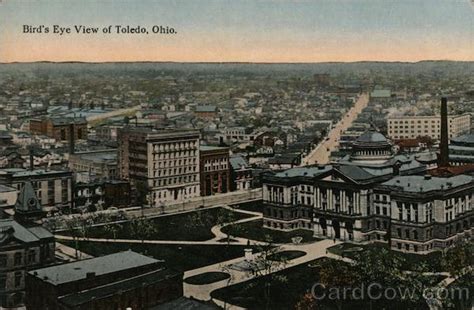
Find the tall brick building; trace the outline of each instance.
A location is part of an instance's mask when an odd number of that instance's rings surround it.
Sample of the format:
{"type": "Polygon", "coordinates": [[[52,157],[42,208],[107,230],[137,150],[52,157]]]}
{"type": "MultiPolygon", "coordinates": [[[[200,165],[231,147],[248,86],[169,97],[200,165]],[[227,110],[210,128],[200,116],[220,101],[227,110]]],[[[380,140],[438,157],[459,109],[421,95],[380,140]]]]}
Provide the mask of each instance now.
{"type": "Polygon", "coordinates": [[[230,173],[229,152],[229,148],[225,147],[205,146],[200,146],[200,183],[201,196],[207,196],[219,193],[225,193],[230,191],[230,173]]]}
{"type": "Polygon", "coordinates": [[[54,138],[59,141],[65,141],[70,139],[71,131],[71,127],[74,132],[74,137],[76,140],[81,139],[87,139],[87,122],[85,118],[78,118],[64,117],[62,118],[48,118],[34,119],[30,120],[30,131],[32,134],[43,135],[54,138]]]}

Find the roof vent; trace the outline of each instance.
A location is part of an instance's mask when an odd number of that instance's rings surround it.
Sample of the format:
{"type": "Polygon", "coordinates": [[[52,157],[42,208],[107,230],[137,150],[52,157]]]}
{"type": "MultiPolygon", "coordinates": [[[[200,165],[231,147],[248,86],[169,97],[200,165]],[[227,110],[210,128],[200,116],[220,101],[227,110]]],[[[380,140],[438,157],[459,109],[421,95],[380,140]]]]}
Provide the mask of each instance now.
{"type": "Polygon", "coordinates": [[[428,174],[424,176],[424,179],[427,180],[431,180],[432,178],[432,176],[428,174]]]}
{"type": "Polygon", "coordinates": [[[319,170],[323,170],[324,168],[324,166],[323,165],[319,165],[318,168],[319,170]]]}
{"type": "Polygon", "coordinates": [[[96,273],[95,275],[95,272],[87,272],[86,274],[86,278],[91,278],[95,277],[96,273]]]}

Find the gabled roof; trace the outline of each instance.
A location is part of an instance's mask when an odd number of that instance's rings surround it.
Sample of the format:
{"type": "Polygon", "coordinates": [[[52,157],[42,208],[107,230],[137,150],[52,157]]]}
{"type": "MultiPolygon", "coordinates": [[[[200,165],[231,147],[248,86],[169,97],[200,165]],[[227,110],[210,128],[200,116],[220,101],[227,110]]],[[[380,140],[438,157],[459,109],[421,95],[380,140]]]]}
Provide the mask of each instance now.
{"type": "Polygon", "coordinates": [[[21,225],[13,219],[2,219],[0,222],[0,244],[5,241],[10,237],[12,237],[21,242],[27,243],[39,241],[40,239],[53,238],[53,235],[45,229],[41,227],[35,227],[27,228],[21,225]]]}

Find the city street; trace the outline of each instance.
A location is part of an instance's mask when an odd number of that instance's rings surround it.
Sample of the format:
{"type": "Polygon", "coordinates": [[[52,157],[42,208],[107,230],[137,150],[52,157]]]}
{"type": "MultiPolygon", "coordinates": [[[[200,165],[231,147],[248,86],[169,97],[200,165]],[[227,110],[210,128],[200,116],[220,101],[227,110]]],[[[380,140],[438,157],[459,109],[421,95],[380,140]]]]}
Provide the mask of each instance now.
{"type": "Polygon", "coordinates": [[[329,157],[331,152],[338,146],[338,142],[341,134],[342,133],[349,128],[358,115],[367,105],[369,101],[369,97],[367,93],[364,93],[360,95],[355,104],[347,113],[336,125],[328,134],[327,138],[318,145],[307,157],[302,160],[302,165],[321,164],[325,164],[329,162],[329,157]]]}

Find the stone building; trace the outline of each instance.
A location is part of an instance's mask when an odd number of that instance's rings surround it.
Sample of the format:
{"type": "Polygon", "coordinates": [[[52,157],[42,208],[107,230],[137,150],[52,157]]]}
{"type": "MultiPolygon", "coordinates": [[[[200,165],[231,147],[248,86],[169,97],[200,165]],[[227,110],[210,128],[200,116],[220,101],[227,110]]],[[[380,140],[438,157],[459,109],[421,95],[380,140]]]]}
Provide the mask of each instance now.
{"type": "Polygon", "coordinates": [[[459,175],[447,178],[433,177],[429,175],[423,176],[398,176],[381,184],[375,188],[372,196],[371,211],[373,218],[368,224],[373,239],[381,239],[382,235],[386,241],[390,241],[392,249],[414,252],[424,252],[446,248],[456,242],[470,237],[474,224],[474,177],[466,175],[459,175]]]}
{"type": "Polygon", "coordinates": [[[162,303],[182,297],[183,293],[183,287],[182,282],[183,274],[166,268],[163,262],[131,251],[126,251],[113,254],[35,270],[28,272],[26,282],[26,305],[28,309],[44,310],[49,309],[99,309],[103,310],[128,309],[149,309],[162,303]]]}
{"type": "Polygon", "coordinates": [[[69,155],[69,167],[72,171],[77,172],[87,172],[94,176],[94,179],[98,179],[109,180],[118,178],[117,163],[117,150],[113,149],[107,149],[103,150],[80,152],[76,152],[73,154],[69,155]]]}
{"type": "Polygon", "coordinates": [[[129,180],[131,184],[137,191],[145,194],[153,206],[161,206],[167,203],[181,202],[200,195],[200,174],[199,155],[200,133],[196,130],[155,130],[147,128],[127,128],[119,131],[118,164],[120,179],[129,180]]]}
{"type": "Polygon", "coordinates": [[[30,120],[30,133],[38,135],[44,135],[49,137],[54,138],[59,141],[69,141],[71,137],[71,132],[74,131],[74,140],[87,139],[88,130],[87,127],[87,122],[85,118],[57,117],[59,118],[48,118],[34,119],[30,120]]]}
{"type": "Polygon", "coordinates": [[[32,170],[20,168],[9,168],[5,169],[0,169],[0,184],[7,185],[15,188],[19,194],[21,190],[26,182],[31,182],[39,202],[44,211],[52,211],[72,207],[72,172],[65,170],[54,170],[38,169],[32,170]]]}
{"type": "Polygon", "coordinates": [[[263,180],[264,226],[273,229],[286,230],[307,229],[313,231],[315,236],[326,238],[364,242],[391,242],[392,248],[403,251],[418,252],[427,252],[446,247],[470,234],[473,226],[473,194],[474,186],[472,177],[465,175],[446,178],[425,177],[426,168],[415,159],[416,155],[398,155],[393,152],[388,141],[379,132],[369,131],[356,140],[351,154],[334,163],[328,165],[299,167],[276,173],[266,175],[263,180]]]}
{"type": "Polygon", "coordinates": [[[19,307],[24,304],[25,277],[28,270],[52,264],[55,260],[55,243],[54,236],[42,227],[32,225],[31,221],[42,216],[42,211],[31,184],[27,182],[24,186],[16,202],[15,209],[15,219],[0,219],[0,306],[4,308],[10,308],[19,307]]]}
{"type": "Polygon", "coordinates": [[[207,196],[219,193],[225,193],[230,191],[230,173],[229,152],[229,148],[225,147],[207,146],[200,146],[200,188],[201,196],[207,196]]]}

